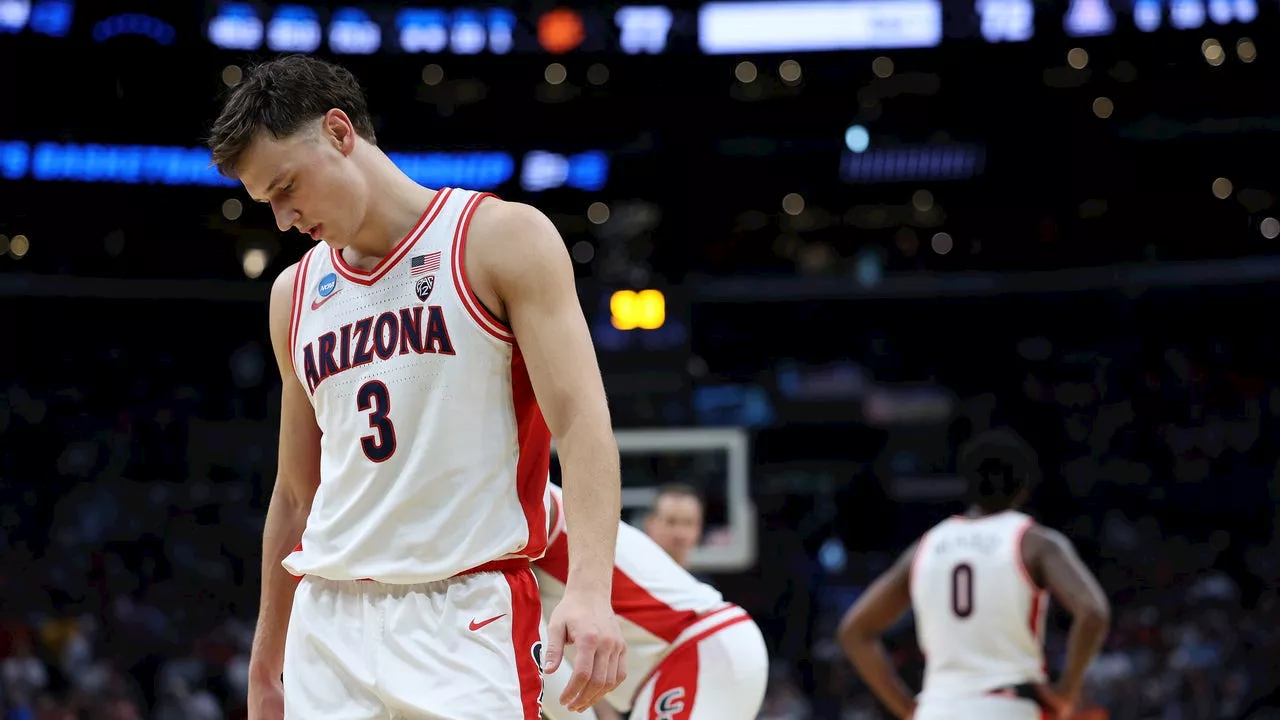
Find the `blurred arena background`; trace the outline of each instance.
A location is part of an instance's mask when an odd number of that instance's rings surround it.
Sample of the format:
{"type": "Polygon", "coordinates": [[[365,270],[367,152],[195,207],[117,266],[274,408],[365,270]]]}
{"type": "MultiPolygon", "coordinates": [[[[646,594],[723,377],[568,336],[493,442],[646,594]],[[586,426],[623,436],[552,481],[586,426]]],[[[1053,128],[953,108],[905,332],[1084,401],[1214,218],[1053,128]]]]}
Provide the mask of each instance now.
{"type": "MultiPolygon", "coordinates": [[[[269,284],[311,241],[275,231],[269,213],[211,169],[202,143],[219,96],[253,60],[282,52],[320,53],[346,62],[367,85],[381,145],[422,184],[491,190],[538,206],[555,220],[573,256],[623,448],[629,512],[641,512],[659,482],[693,482],[707,494],[709,528],[698,562],[717,586],[758,618],[776,659],[764,719],[870,720],[885,716],[840,657],[832,636],[839,615],[914,536],[957,507],[954,448],[977,429],[1011,423],[1038,446],[1046,467],[1033,512],[1077,542],[1116,606],[1115,630],[1090,679],[1088,717],[1176,720],[1277,717],[1280,644],[1280,348],[1274,326],[1280,307],[1280,142],[1280,4],[1275,0],[870,0],[623,3],[329,3],[0,0],[0,695],[6,720],[207,720],[242,717],[247,653],[257,599],[261,522],[274,469],[279,380],[272,365],[266,322],[269,284]]],[[[919,677],[909,619],[891,637],[897,662],[919,677]]],[[[1061,661],[1061,616],[1048,655],[1061,661]]]]}

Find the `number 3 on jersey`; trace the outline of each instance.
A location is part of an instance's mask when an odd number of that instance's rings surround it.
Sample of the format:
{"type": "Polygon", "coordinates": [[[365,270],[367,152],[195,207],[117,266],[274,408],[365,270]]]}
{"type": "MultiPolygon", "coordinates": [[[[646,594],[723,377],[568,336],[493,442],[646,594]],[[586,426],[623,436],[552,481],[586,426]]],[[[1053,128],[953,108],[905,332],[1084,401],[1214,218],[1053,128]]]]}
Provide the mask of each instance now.
{"type": "Polygon", "coordinates": [[[370,380],[363,384],[356,393],[357,410],[369,413],[368,422],[374,433],[362,437],[360,442],[363,452],[372,462],[381,463],[390,458],[396,450],[397,444],[394,426],[388,417],[391,408],[389,392],[385,384],[377,380],[370,380]]]}
{"type": "Polygon", "coordinates": [[[973,567],[966,563],[961,563],[955,566],[951,575],[951,595],[952,609],[955,616],[962,619],[968,618],[973,613],[973,599],[974,595],[973,582],[973,567]]]}

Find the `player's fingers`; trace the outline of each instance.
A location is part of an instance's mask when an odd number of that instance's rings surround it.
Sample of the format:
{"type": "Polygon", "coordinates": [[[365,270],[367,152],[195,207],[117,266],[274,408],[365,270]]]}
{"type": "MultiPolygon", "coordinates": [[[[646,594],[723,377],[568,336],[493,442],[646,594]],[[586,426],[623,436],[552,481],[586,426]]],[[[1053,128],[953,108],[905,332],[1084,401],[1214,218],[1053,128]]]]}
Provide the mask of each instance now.
{"type": "Polygon", "coordinates": [[[592,680],[588,687],[588,691],[592,694],[591,702],[592,706],[600,701],[617,686],[620,656],[619,649],[624,646],[614,638],[607,637],[600,642],[597,652],[596,670],[593,674],[592,680]]]}
{"type": "Polygon", "coordinates": [[[548,625],[547,640],[543,660],[543,672],[548,674],[553,673],[558,669],[563,657],[566,638],[566,630],[564,622],[554,621],[548,625]]]}
{"type": "Polygon", "coordinates": [[[597,644],[595,636],[588,635],[583,637],[575,638],[576,652],[573,671],[569,682],[561,696],[561,704],[576,712],[580,712],[590,707],[591,703],[587,688],[596,669],[596,665],[599,660],[596,656],[597,644]]]}
{"type": "Polygon", "coordinates": [[[626,666],[626,648],[625,643],[620,643],[613,657],[613,672],[612,683],[606,692],[611,691],[623,683],[627,677],[626,666]]]}

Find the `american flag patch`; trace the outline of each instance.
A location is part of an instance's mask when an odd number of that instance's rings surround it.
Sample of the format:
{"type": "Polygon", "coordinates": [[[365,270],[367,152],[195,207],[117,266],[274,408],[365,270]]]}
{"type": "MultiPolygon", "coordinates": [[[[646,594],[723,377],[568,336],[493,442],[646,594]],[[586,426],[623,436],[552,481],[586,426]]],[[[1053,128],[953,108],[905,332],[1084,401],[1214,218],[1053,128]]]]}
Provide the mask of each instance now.
{"type": "Polygon", "coordinates": [[[413,256],[410,264],[411,274],[416,275],[435,271],[440,268],[441,252],[437,251],[429,254],[413,256]]]}

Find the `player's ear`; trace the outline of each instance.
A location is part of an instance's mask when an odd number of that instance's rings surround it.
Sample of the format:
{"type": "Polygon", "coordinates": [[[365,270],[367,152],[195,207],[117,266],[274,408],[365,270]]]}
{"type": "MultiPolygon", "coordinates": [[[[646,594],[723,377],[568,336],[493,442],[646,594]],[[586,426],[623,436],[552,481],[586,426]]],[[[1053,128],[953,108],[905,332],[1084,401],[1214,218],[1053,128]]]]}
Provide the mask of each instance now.
{"type": "Polygon", "coordinates": [[[333,143],[338,150],[345,156],[349,156],[354,149],[356,136],[355,128],[344,111],[335,108],[329,110],[325,115],[322,122],[322,130],[326,141],[333,143]]]}

